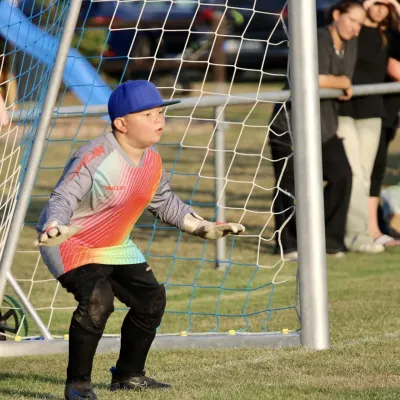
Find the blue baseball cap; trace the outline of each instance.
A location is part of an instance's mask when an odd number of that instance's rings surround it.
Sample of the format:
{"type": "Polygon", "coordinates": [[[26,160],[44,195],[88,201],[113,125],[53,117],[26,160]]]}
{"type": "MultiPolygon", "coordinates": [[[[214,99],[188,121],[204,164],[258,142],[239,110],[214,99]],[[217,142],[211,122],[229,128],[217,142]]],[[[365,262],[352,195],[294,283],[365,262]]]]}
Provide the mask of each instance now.
{"type": "Polygon", "coordinates": [[[154,84],[145,80],[135,80],[133,81],[127,81],[117,87],[112,93],[108,102],[108,110],[111,121],[128,114],[142,111],[158,107],[162,107],[180,103],[180,100],[176,100],[164,101],[161,96],[160,93],[154,84]]]}

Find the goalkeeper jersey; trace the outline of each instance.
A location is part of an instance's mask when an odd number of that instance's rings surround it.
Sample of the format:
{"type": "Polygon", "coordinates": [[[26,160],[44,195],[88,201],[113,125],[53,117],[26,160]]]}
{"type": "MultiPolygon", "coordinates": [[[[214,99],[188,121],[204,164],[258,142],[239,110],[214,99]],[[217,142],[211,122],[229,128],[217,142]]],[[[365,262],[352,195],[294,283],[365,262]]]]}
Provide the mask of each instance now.
{"type": "Polygon", "coordinates": [[[82,228],[79,232],[57,247],[39,247],[44,262],[55,277],[80,266],[93,263],[111,265],[121,265],[141,263],[145,261],[143,254],[130,238],[130,234],[136,222],[146,207],[161,220],[182,230],[185,215],[194,212],[192,208],[184,203],[177,195],[172,192],[163,171],[161,158],[154,148],[150,148],[145,151],[139,165],[136,165],[120,146],[112,133],[107,133],[84,146],[77,151],[65,168],[63,173],[41,215],[36,228],[39,233],[47,222],[56,221],[61,225],[74,225],[82,228]]]}

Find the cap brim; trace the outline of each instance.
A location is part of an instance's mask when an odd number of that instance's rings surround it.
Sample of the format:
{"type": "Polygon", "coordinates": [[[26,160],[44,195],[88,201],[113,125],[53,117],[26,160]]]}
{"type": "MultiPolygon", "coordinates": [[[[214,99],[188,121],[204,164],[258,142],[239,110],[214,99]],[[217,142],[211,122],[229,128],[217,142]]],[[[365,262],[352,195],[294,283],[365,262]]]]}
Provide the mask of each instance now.
{"type": "Polygon", "coordinates": [[[172,100],[168,101],[164,101],[161,105],[163,107],[164,107],[176,104],[181,103],[181,100],[172,100]]]}

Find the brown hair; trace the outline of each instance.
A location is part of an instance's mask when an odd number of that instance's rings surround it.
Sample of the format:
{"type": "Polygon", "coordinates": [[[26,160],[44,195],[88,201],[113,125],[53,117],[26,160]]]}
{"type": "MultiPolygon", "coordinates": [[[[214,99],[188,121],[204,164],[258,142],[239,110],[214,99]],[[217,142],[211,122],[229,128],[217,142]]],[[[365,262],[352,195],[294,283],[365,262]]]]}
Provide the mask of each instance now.
{"type": "Polygon", "coordinates": [[[349,12],[353,7],[359,7],[363,8],[361,1],[363,0],[342,0],[340,1],[330,8],[328,15],[328,21],[326,22],[331,23],[333,20],[333,15],[334,11],[338,10],[340,14],[344,14],[349,12]]]}
{"type": "MultiPolygon", "coordinates": [[[[400,27],[400,22],[395,9],[393,5],[389,4],[381,3],[387,7],[388,7],[389,13],[386,19],[379,24],[378,27],[379,33],[381,37],[383,47],[386,47],[388,45],[387,30],[399,31],[400,27]]],[[[379,1],[376,2],[379,3],[379,1]]]]}

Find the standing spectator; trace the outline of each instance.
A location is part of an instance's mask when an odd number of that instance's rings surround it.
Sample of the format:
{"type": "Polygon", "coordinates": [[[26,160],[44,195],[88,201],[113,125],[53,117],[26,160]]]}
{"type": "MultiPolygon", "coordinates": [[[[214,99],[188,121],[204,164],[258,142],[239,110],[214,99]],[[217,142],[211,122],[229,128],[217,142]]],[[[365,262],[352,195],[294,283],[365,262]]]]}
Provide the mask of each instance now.
{"type": "MultiPolygon", "coordinates": [[[[376,240],[370,235],[368,209],[368,199],[370,191],[370,180],[375,158],[378,148],[382,123],[382,119],[385,115],[382,95],[357,97],[341,104],[338,132],[338,136],[343,139],[345,149],[353,174],[352,190],[346,226],[345,244],[349,250],[367,253],[378,253],[385,250],[385,246],[399,244],[391,238],[382,236],[376,240]]],[[[383,83],[386,76],[388,53],[388,45],[387,28],[396,22],[395,5],[399,9],[399,4],[394,0],[366,0],[363,4],[367,12],[367,17],[361,30],[358,40],[358,53],[356,66],[353,79],[353,84],[370,84],[383,83]]]]}
{"type": "MultiPolygon", "coordinates": [[[[328,254],[342,255],[346,249],[344,243],[345,224],[350,196],[352,179],[350,166],[346,157],[342,141],[338,138],[337,134],[339,103],[338,99],[327,99],[320,102],[321,114],[323,176],[327,183],[324,190],[326,237],[326,250],[328,254]]],[[[330,13],[332,21],[329,26],[318,29],[319,87],[324,88],[332,88],[341,89],[345,92],[341,99],[346,100],[350,99],[352,95],[351,80],[356,60],[357,43],[354,39],[359,33],[367,13],[359,2],[352,0],[345,0],[334,6],[330,13]]],[[[296,223],[293,215],[294,203],[294,170],[292,154],[292,139],[289,131],[288,120],[281,107],[276,105],[271,123],[270,142],[276,181],[276,192],[274,197],[273,208],[276,226],[276,252],[280,252],[280,244],[284,255],[288,258],[297,257],[297,250],[296,223]]],[[[286,106],[290,116],[290,102],[286,106]]]]}
{"type": "MultiPolygon", "coordinates": [[[[380,202],[380,193],[386,167],[387,161],[388,148],[390,143],[394,138],[399,124],[400,94],[392,94],[384,96],[384,103],[386,114],[383,123],[379,145],[371,178],[370,196],[368,201],[369,209],[369,227],[371,236],[376,240],[385,240],[389,243],[394,243],[393,239],[400,239],[400,233],[389,226],[380,228],[378,221],[378,210],[380,202]]],[[[398,29],[388,33],[388,50],[389,56],[387,72],[388,74],[387,80],[400,82],[400,34],[398,29]]]]}

